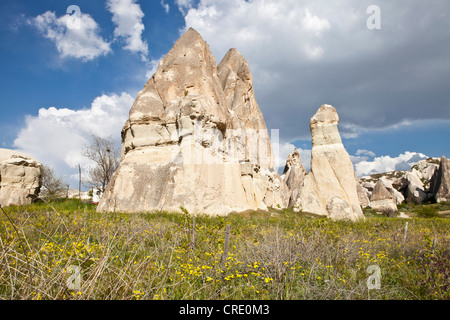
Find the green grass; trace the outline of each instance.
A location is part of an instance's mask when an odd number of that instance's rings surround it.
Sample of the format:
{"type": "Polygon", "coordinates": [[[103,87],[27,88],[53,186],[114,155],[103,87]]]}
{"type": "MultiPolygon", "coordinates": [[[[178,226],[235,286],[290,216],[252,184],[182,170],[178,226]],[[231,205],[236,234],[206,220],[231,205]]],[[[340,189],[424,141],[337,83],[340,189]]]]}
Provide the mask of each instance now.
{"type": "Polygon", "coordinates": [[[404,203],[398,206],[399,210],[400,211],[404,212],[409,215],[414,217],[415,216],[427,218],[438,217],[449,217],[449,214],[444,212],[450,211],[450,203],[443,202],[441,203],[430,203],[424,204],[404,203]]]}
{"type": "MultiPolygon", "coordinates": [[[[408,220],[408,230],[405,238],[405,220],[380,216],[365,210],[366,220],[358,222],[334,221],[312,215],[295,213],[291,210],[264,212],[249,212],[221,217],[196,216],[195,220],[186,212],[182,214],[167,213],[97,214],[93,205],[71,200],[48,203],[39,203],[24,207],[9,207],[0,212],[0,299],[426,299],[448,299],[450,279],[449,249],[450,245],[450,220],[442,217],[423,218],[418,216],[408,220]],[[381,289],[372,291],[367,288],[367,267],[376,264],[381,270],[381,289]],[[80,288],[68,288],[70,266],[78,266],[81,271],[80,288]],[[226,224],[230,226],[228,256],[224,255],[226,224]]],[[[433,211],[443,209],[446,205],[433,205],[433,211]]],[[[408,209],[411,214],[421,208],[414,206],[408,209]]]]}

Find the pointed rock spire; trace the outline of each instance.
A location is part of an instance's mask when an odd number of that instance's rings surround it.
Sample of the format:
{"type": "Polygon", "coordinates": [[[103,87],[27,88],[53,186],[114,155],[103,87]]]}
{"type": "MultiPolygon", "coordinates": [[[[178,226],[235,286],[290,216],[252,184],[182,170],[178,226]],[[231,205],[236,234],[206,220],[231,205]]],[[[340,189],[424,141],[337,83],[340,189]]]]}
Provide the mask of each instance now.
{"type": "Polygon", "coordinates": [[[339,121],[339,118],[335,108],[329,105],[322,105],[314,116],[310,119],[310,126],[312,137],[311,166],[311,171],[307,174],[296,206],[304,211],[327,216],[333,219],[342,219],[357,220],[363,218],[363,214],[359,202],[357,190],[357,180],[352,163],[349,156],[342,143],[337,126],[339,121]]]}
{"type": "Polygon", "coordinates": [[[181,206],[193,213],[204,213],[214,215],[224,215],[234,211],[265,209],[270,206],[286,207],[286,186],[267,160],[272,154],[265,124],[254,96],[250,70],[246,61],[236,50],[231,50],[219,67],[220,74],[208,45],[192,27],[177,41],[169,52],[161,61],[156,72],[139,93],[130,111],[130,115],[122,130],[122,156],[121,163],[106,190],[98,206],[98,211],[180,211],[181,206]],[[255,129],[256,136],[248,133],[247,128],[255,129]],[[263,131],[267,140],[261,139],[259,129],[263,131]]]}

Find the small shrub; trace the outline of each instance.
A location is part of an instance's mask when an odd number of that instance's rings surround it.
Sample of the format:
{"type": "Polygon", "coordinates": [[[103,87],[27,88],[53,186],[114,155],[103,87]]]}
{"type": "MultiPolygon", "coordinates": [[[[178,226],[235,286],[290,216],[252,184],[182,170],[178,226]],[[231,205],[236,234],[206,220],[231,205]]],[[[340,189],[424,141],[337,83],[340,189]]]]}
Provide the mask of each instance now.
{"type": "Polygon", "coordinates": [[[187,209],[181,206],[180,209],[183,213],[184,214],[189,215],[189,213],[187,209]]]}
{"type": "Polygon", "coordinates": [[[439,216],[438,212],[436,208],[432,206],[422,206],[416,210],[417,215],[421,217],[427,218],[431,218],[439,216]]]}
{"type": "Polygon", "coordinates": [[[437,204],[436,205],[436,209],[439,211],[446,211],[450,210],[450,202],[441,202],[437,204]]]}

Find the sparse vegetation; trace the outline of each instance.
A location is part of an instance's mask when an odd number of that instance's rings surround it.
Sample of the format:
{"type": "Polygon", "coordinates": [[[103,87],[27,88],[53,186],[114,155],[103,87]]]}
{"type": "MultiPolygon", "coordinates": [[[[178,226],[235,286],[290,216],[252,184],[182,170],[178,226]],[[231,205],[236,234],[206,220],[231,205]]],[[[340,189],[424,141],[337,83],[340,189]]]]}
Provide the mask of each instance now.
{"type": "Polygon", "coordinates": [[[435,217],[450,217],[450,203],[443,202],[441,203],[428,203],[424,204],[404,203],[398,206],[399,210],[403,212],[412,217],[422,217],[426,218],[435,217]]]}
{"type": "MultiPolygon", "coordinates": [[[[410,219],[406,237],[404,232],[405,220],[374,215],[365,210],[366,220],[354,223],[342,221],[338,222],[315,216],[295,213],[290,210],[266,212],[250,212],[219,217],[196,216],[194,226],[192,217],[187,214],[157,213],[123,214],[119,213],[99,214],[95,212],[95,206],[73,199],[49,203],[38,203],[25,207],[11,207],[0,210],[0,299],[369,299],[449,299],[450,219],[438,217],[410,219]],[[372,291],[367,288],[367,268],[370,264],[381,268],[381,289],[372,291]],[[78,266],[81,271],[80,287],[69,289],[68,284],[70,266],[78,266]],[[225,228],[228,223],[231,227],[227,260],[222,261],[225,228]]],[[[436,210],[449,207],[433,205],[436,210]]],[[[421,207],[413,205],[410,212],[421,207]]]]}
{"type": "Polygon", "coordinates": [[[437,210],[435,207],[431,206],[422,206],[416,211],[418,216],[422,217],[427,218],[437,217],[439,215],[437,210]]]}
{"type": "Polygon", "coordinates": [[[90,168],[88,175],[89,177],[87,181],[88,185],[92,187],[99,187],[103,193],[106,187],[111,179],[114,173],[118,169],[120,162],[120,151],[114,144],[112,137],[103,138],[92,133],[91,134],[91,139],[90,144],[83,147],[83,155],[94,163],[94,167],[90,168]]]}
{"type": "Polygon", "coordinates": [[[61,177],[56,176],[54,169],[47,165],[43,165],[42,176],[42,187],[43,189],[40,196],[46,199],[53,200],[63,196],[67,192],[68,186],[61,177]]]}

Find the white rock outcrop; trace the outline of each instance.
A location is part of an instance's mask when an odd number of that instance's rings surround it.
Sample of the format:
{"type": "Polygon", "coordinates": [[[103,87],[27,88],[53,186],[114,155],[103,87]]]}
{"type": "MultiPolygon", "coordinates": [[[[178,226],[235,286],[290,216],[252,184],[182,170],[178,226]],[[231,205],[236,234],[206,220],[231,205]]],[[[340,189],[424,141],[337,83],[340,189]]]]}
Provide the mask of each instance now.
{"type": "Polygon", "coordinates": [[[419,161],[411,167],[410,171],[394,171],[374,174],[360,178],[361,185],[371,194],[377,181],[382,181],[384,185],[388,190],[396,199],[397,205],[401,204],[406,201],[418,204],[431,200],[436,193],[436,189],[437,177],[439,176],[440,158],[430,158],[419,161]]]}
{"type": "Polygon", "coordinates": [[[396,197],[389,192],[382,180],[379,180],[376,184],[372,192],[370,200],[370,204],[371,208],[383,214],[390,215],[398,212],[397,203],[396,197]]]}
{"type": "Polygon", "coordinates": [[[406,201],[408,202],[412,202],[417,204],[421,204],[423,202],[427,199],[427,193],[425,192],[425,188],[423,183],[421,179],[419,178],[415,172],[409,172],[405,175],[405,179],[408,181],[408,185],[406,191],[406,201]]]}
{"type": "Polygon", "coordinates": [[[431,180],[436,170],[440,169],[439,168],[439,158],[430,158],[428,159],[419,161],[412,167],[410,171],[415,174],[418,178],[422,180],[429,181],[431,180]]]}
{"type": "Polygon", "coordinates": [[[398,205],[403,203],[405,200],[405,199],[404,195],[400,192],[393,186],[393,182],[392,179],[388,179],[385,177],[381,177],[379,181],[382,181],[387,190],[394,196],[398,205]]]}
{"type": "Polygon", "coordinates": [[[314,116],[310,119],[310,126],[312,138],[311,165],[311,171],[307,174],[296,205],[297,208],[304,211],[326,216],[332,219],[345,219],[353,221],[364,218],[358,197],[357,186],[358,183],[350,157],[344,147],[338,129],[339,118],[335,108],[329,105],[322,105],[314,116]]]}
{"type": "Polygon", "coordinates": [[[122,157],[120,166],[114,175],[98,206],[98,211],[180,211],[181,206],[194,214],[225,215],[234,211],[266,209],[271,206],[282,208],[287,207],[289,192],[285,183],[273,168],[274,161],[268,132],[261,112],[255,100],[250,69],[247,62],[237,50],[231,48],[218,67],[207,43],[192,27],[178,40],[168,54],[162,59],[156,72],[139,93],[130,111],[129,118],[122,129],[122,157]]]}
{"type": "Polygon", "coordinates": [[[0,206],[19,205],[23,205],[30,204],[38,195],[40,191],[42,180],[42,173],[43,167],[38,161],[20,152],[7,149],[0,149],[0,206]]]}

